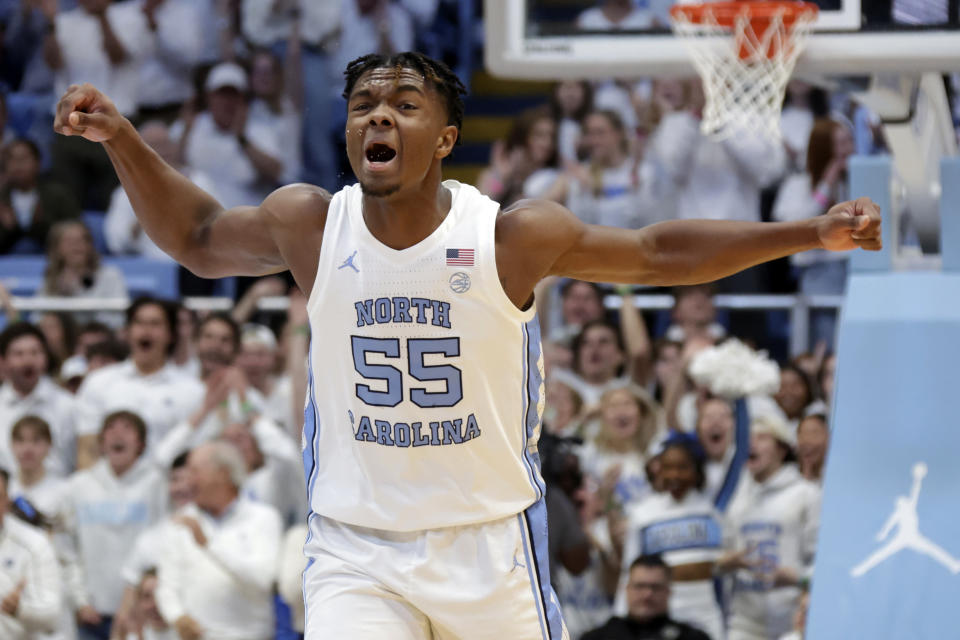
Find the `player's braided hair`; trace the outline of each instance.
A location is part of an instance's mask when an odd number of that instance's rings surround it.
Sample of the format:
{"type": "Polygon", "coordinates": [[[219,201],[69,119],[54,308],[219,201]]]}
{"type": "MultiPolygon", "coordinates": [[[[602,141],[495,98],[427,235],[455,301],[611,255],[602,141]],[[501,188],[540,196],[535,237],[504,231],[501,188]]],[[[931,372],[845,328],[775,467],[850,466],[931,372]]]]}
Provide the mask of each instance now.
{"type": "MultiPolygon", "coordinates": [[[[377,68],[410,69],[419,73],[443,96],[448,116],[448,124],[457,127],[458,131],[462,129],[464,110],[463,96],[467,93],[466,88],[456,74],[444,63],[417,52],[404,52],[391,55],[371,54],[360,57],[349,63],[344,71],[345,81],[344,98],[348,99],[358,79],[366,72],[377,68]]],[[[459,135],[456,144],[460,144],[461,140],[459,135]]]]}

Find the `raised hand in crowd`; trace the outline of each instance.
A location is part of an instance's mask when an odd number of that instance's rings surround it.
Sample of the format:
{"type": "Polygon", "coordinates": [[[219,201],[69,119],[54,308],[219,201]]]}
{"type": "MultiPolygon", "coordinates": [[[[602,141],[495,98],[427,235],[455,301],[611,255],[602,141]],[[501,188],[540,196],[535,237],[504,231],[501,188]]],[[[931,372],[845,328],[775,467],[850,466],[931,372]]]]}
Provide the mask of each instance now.
{"type": "Polygon", "coordinates": [[[96,626],[102,624],[102,619],[100,615],[94,607],[90,605],[84,605],[76,610],[76,617],[78,622],[83,625],[96,626]]]}
{"type": "Polygon", "coordinates": [[[258,303],[265,297],[284,296],[287,291],[287,286],[283,279],[277,276],[269,276],[258,280],[247,290],[231,312],[231,315],[236,322],[242,324],[249,321],[252,316],[257,312],[258,303]]]}
{"type": "Polygon", "coordinates": [[[7,322],[10,323],[16,321],[19,316],[19,311],[14,307],[12,295],[0,281],[0,313],[5,314],[7,322]]]}
{"type": "Polygon", "coordinates": [[[26,579],[21,579],[17,584],[12,591],[7,594],[0,603],[0,610],[8,616],[15,617],[20,603],[20,598],[26,584],[26,579]]]}
{"type": "Polygon", "coordinates": [[[191,533],[197,545],[204,548],[207,544],[207,539],[198,521],[192,517],[183,515],[173,518],[174,522],[183,526],[191,533]]]}
{"type": "Polygon", "coordinates": [[[188,615],[183,615],[174,622],[174,627],[181,640],[200,640],[203,636],[204,631],[200,625],[193,618],[188,615]]]}
{"type": "Polygon", "coordinates": [[[190,423],[194,428],[198,428],[210,414],[219,409],[227,406],[231,398],[231,394],[235,394],[241,404],[246,401],[246,391],[249,385],[243,371],[236,366],[227,366],[212,372],[207,380],[206,391],[202,404],[190,418],[190,423]]]}

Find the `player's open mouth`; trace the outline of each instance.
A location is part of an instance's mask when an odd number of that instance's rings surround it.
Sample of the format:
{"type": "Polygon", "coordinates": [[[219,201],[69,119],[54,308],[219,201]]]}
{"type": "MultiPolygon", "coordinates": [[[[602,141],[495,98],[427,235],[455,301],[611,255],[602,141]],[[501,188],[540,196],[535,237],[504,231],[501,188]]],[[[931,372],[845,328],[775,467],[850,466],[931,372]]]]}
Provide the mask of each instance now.
{"type": "Polygon", "coordinates": [[[371,169],[375,170],[385,168],[397,157],[397,151],[387,144],[379,142],[368,144],[365,151],[365,156],[371,169]]]}

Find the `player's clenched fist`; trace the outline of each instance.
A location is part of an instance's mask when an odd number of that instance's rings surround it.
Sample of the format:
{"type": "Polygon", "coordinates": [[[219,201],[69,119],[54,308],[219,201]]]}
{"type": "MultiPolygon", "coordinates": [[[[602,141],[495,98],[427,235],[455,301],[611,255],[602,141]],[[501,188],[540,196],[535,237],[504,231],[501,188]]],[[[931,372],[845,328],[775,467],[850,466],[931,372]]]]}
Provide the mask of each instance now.
{"type": "Polygon", "coordinates": [[[858,248],[869,250],[878,250],[882,249],[881,228],[881,210],[870,198],[862,197],[856,200],[839,203],[831,208],[825,215],[815,218],[818,226],[818,235],[825,249],[836,251],[843,251],[858,248]]]}
{"type": "Polygon", "coordinates": [[[54,124],[55,131],[61,134],[80,136],[95,142],[103,142],[109,140],[119,131],[124,119],[111,100],[89,83],[81,85],[71,85],[58,102],[54,124]]]}

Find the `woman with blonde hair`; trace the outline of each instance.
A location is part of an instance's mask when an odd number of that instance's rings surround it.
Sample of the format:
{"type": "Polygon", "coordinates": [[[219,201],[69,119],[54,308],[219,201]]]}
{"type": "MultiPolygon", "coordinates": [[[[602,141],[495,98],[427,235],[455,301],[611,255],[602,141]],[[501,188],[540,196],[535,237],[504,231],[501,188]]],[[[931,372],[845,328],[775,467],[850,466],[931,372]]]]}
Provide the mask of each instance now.
{"type": "Polygon", "coordinates": [[[599,408],[599,419],[585,427],[587,440],[580,453],[581,467],[599,485],[601,497],[607,510],[617,508],[640,499],[649,493],[650,487],[646,470],[648,452],[661,430],[662,420],[660,407],[645,390],[636,385],[629,384],[610,388],[601,397],[599,408]]]}
{"type": "MultiPolygon", "coordinates": [[[[43,284],[37,294],[47,296],[88,297],[95,298],[124,298],[129,296],[123,274],[115,267],[102,264],[89,229],[80,221],[64,221],[52,226],[47,243],[47,261],[43,284]]],[[[114,327],[120,326],[123,321],[122,314],[105,312],[75,314],[78,322],[87,322],[94,319],[114,327]]]]}

